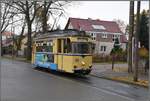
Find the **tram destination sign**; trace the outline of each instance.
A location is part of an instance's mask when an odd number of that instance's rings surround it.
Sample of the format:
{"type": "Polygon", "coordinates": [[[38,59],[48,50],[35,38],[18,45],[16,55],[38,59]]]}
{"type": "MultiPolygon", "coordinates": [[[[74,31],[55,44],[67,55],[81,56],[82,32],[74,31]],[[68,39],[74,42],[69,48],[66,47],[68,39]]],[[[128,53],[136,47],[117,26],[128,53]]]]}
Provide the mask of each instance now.
{"type": "Polygon", "coordinates": [[[88,38],[85,38],[81,37],[77,39],[79,40],[77,41],[87,42],[88,40],[88,38]]]}

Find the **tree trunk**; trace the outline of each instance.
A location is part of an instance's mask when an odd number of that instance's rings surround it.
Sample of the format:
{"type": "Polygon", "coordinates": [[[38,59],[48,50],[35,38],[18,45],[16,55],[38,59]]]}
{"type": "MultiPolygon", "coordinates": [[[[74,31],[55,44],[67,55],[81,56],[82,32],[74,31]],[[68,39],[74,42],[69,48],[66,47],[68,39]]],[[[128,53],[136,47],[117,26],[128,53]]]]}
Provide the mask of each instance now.
{"type": "Polygon", "coordinates": [[[2,41],[2,33],[0,31],[1,36],[0,34],[0,56],[3,56],[3,52],[2,41]]]}
{"type": "Polygon", "coordinates": [[[31,60],[32,56],[32,52],[31,54],[32,50],[32,40],[31,36],[32,32],[32,24],[30,18],[29,9],[28,5],[28,1],[26,1],[26,19],[28,28],[27,41],[27,60],[31,60]]]}
{"type": "Polygon", "coordinates": [[[32,27],[30,23],[28,25],[28,35],[27,48],[27,60],[31,60],[32,56],[32,39],[31,35],[32,33],[32,28],[31,30],[32,27]]]}
{"type": "Polygon", "coordinates": [[[47,30],[47,17],[46,8],[47,10],[46,5],[46,1],[44,1],[44,6],[43,15],[42,19],[43,17],[43,22],[42,27],[44,34],[47,30]]]}
{"type": "Polygon", "coordinates": [[[138,36],[139,34],[140,29],[139,31],[140,27],[140,1],[137,1],[137,13],[136,24],[136,28],[135,41],[135,51],[134,49],[135,54],[134,65],[134,81],[138,81],[138,60],[139,62],[138,53],[138,48],[139,44],[138,46],[139,40],[138,36]]]}
{"type": "Polygon", "coordinates": [[[128,48],[128,72],[131,73],[132,71],[132,40],[134,29],[134,1],[130,1],[130,8],[129,21],[129,35],[128,48]]]}
{"type": "MultiPolygon", "coordinates": [[[[2,43],[2,32],[1,25],[1,21],[0,23],[0,58],[3,54],[2,43]]],[[[0,5],[0,18],[2,14],[1,13],[1,2],[0,5]]]]}
{"type": "Polygon", "coordinates": [[[114,69],[115,57],[113,53],[112,58],[112,71],[114,69]]]}
{"type": "Polygon", "coordinates": [[[23,27],[22,25],[22,30],[19,36],[17,47],[18,50],[21,50],[21,47],[23,36],[26,25],[25,21],[23,27]]]}

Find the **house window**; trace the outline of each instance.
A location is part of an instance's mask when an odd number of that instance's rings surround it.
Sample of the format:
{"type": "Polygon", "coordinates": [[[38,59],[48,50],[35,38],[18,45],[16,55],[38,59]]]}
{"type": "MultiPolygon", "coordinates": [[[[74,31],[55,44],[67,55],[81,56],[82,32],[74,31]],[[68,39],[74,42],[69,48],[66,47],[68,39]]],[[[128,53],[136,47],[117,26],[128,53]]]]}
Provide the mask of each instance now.
{"type": "Polygon", "coordinates": [[[95,33],[91,33],[92,38],[93,37],[96,37],[96,34],[95,33]]]}
{"type": "Polygon", "coordinates": [[[96,34],[95,33],[91,33],[92,39],[92,40],[96,40],[96,34]]]}
{"type": "Polygon", "coordinates": [[[93,37],[92,40],[96,40],[96,37],[93,37]]]}
{"type": "Polygon", "coordinates": [[[93,37],[96,37],[96,35],[97,34],[93,33],[93,37]]]}
{"type": "Polygon", "coordinates": [[[116,38],[120,39],[120,35],[113,35],[112,41],[113,40],[114,42],[116,38]]]}
{"type": "Polygon", "coordinates": [[[115,41],[115,36],[114,34],[112,40],[115,41]]]}
{"type": "Polygon", "coordinates": [[[106,46],[102,46],[100,47],[100,51],[101,51],[105,52],[106,50],[106,46]]]}
{"type": "Polygon", "coordinates": [[[107,38],[107,34],[102,34],[102,38],[107,38]]]}

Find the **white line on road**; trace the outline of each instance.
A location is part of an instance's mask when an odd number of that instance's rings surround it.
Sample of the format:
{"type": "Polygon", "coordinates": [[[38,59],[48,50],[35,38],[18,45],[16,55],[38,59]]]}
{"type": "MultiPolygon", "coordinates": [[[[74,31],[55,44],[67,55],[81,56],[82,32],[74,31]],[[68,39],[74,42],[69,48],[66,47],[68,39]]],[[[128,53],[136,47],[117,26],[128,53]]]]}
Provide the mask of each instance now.
{"type": "MultiPolygon", "coordinates": [[[[99,88],[95,87],[96,86],[91,86],[77,82],[70,79],[66,79],[66,78],[60,76],[56,76],[49,73],[49,75],[53,76],[54,78],[61,79],[62,81],[62,79],[66,81],[70,81],[74,83],[74,82],[79,84],[80,85],[85,86],[89,88],[92,88],[105,93],[112,95],[118,96],[125,99],[129,101],[135,101],[135,99],[127,97],[128,96],[124,96],[113,92],[109,91],[99,88]]],[[[42,73],[44,72],[40,71],[38,72],[42,73]]],[[[46,74],[47,74],[47,73],[46,72],[46,74]]]]}

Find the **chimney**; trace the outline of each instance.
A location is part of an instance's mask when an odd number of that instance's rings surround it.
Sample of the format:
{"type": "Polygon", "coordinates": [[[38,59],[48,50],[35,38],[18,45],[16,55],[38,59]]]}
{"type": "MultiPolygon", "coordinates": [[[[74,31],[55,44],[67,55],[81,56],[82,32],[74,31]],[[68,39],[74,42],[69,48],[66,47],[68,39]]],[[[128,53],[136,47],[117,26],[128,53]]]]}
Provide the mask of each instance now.
{"type": "Polygon", "coordinates": [[[92,18],[88,18],[88,20],[92,20],[92,18]]]}
{"type": "Polygon", "coordinates": [[[100,19],[95,19],[98,21],[100,21],[100,19]]]}

